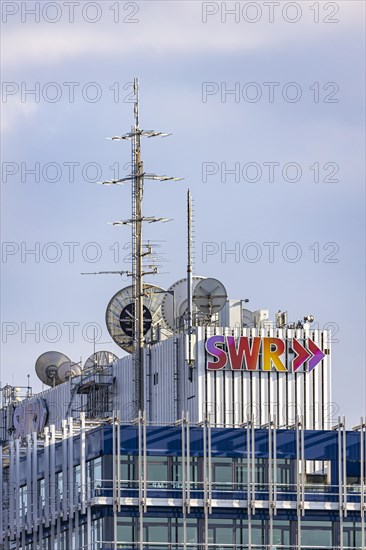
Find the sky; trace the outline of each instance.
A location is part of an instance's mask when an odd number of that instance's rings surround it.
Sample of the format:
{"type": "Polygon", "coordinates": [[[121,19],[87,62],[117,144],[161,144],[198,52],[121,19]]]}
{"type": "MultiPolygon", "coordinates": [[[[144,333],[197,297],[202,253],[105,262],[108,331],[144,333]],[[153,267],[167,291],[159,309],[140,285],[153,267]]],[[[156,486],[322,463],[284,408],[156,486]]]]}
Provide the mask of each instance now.
{"type": "Polygon", "coordinates": [[[42,388],[33,368],[38,355],[53,348],[83,363],[95,350],[108,349],[120,357],[124,353],[111,340],[105,326],[105,309],[112,296],[131,281],[120,275],[82,276],[82,272],[129,270],[130,229],[107,223],[130,217],[131,199],[129,186],[101,186],[95,182],[129,174],[130,143],[109,141],[104,138],[128,132],[133,124],[132,79],[139,77],[141,127],[174,134],[170,137],[146,139],[142,146],[145,171],[185,178],[178,182],[145,182],[144,215],[174,218],[169,224],[154,224],[145,228],[145,238],[159,244],[160,274],[149,281],[166,288],[186,274],[186,190],[190,187],[194,199],[195,274],[221,279],[231,298],[248,298],[250,310],[269,309],[272,318],[279,309],[288,311],[291,322],[314,314],[316,327],[332,329],[332,369],[334,416],[346,415],[348,427],[358,423],[361,415],[366,416],[365,319],[365,5],[363,1],[291,2],[107,1],[97,2],[2,2],[1,193],[2,262],[1,267],[1,384],[27,385],[27,373],[34,392],[42,388]]]}

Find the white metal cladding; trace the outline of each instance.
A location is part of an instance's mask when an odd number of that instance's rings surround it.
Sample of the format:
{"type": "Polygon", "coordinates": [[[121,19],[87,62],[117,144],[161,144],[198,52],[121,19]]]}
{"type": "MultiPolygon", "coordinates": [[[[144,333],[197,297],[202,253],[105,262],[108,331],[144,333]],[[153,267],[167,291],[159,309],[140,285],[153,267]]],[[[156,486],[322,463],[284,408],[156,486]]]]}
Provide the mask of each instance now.
{"type": "Polygon", "coordinates": [[[196,367],[198,374],[198,418],[194,417],[194,421],[203,421],[207,415],[213,424],[228,426],[239,425],[252,417],[257,427],[268,423],[270,414],[277,418],[278,426],[290,426],[294,424],[297,416],[304,416],[305,429],[328,429],[334,422],[331,399],[330,376],[330,337],[327,331],[295,329],[250,329],[208,328],[197,328],[196,367]],[[229,369],[217,371],[208,371],[206,367],[207,357],[204,344],[207,338],[215,334],[239,336],[279,337],[286,340],[285,362],[289,372],[267,372],[260,370],[251,372],[243,370],[235,372],[229,369]],[[293,336],[303,345],[309,336],[326,354],[322,362],[311,372],[300,372],[292,373],[289,366],[293,358],[290,349],[293,336]]]}
{"type": "Polygon", "coordinates": [[[115,382],[111,389],[112,393],[112,409],[119,412],[122,421],[128,421],[133,419],[135,415],[134,408],[134,392],[135,390],[133,370],[132,356],[128,355],[120,359],[113,364],[112,372],[115,378],[115,382]]]}

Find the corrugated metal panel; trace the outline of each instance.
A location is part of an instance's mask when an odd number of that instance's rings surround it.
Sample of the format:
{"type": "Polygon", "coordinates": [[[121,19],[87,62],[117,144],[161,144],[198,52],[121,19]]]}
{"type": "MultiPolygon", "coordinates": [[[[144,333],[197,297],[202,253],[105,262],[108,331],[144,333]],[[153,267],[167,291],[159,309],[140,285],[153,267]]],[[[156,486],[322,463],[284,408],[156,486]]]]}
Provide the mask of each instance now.
{"type": "Polygon", "coordinates": [[[135,416],[134,403],[134,376],[133,371],[132,356],[130,355],[120,359],[113,364],[113,375],[115,378],[115,384],[113,390],[113,408],[115,411],[119,411],[121,420],[126,421],[132,420],[135,416]]]}
{"type": "MultiPolygon", "coordinates": [[[[332,423],[332,410],[330,387],[330,355],[326,355],[322,363],[311,373],[289,371],[285,373],[257,371],[232,371],[229,367],[220,371],[206,371],[205,339],[214,334],[231,334],[235,336],[273,336],[287,339],[286,361],[290,364],[293,358],[291,351],[291,339],[294,335],[304,345],[309,334],[321,349],[330,350],[330,344],[326,340],[328,334],[315,330],[306,335],[302,329],[250,329],[198,327],[193,338],[195,361],[193,370],[186,363],[185,335],[181,334],[159,343],[145,350],[145,408],[147,420],[157,422],[173,422],[189,411],[191,422],[200,422],[208,416],[213,424],[231,426],[244,422],[252,415],[257,426],[268,423],[268,414],[277,414],[278,424],[282,426],[294,424],[297,415],[305,415],[305,428],[312,429],[328,428],[332,423]]],[[[112,394],[111,411],[119,411],[121,420],[130,421],[136,416],[134,392],[134,377],[132,356],[126,356],[113,364],[112,371],[115,382],[111,389],[112,394]]],[[[49,388],[32,399],[45,398],[49,412],[48,425],[54,424],[60,430],[62,420],[71,414],[71,410],[80,410],[81,396],[75,393],[71,407],[72,382],[68,381],[55,388],[49,388]]]]}

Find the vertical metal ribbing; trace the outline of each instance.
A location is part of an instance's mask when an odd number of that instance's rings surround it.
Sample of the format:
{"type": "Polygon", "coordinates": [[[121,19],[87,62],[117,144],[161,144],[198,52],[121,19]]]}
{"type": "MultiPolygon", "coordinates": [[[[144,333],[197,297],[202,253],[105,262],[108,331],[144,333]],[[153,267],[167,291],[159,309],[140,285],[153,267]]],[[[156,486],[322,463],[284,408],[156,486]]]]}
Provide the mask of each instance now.
{"type": "Polygon", "coordinates": [[[15,508],[14,503],[15,505],[15,480],[14,447],[14,441],[10,441],[9,444],[9,486],[8,484],[9,490],[9,525],[10,537],[12,538],[14,534],[14,530],[15,508]]]}
{"type": "Polygon", "coordinates": [[[247,431],[246,429],[247,435],[247,504],[248,526],[248,546],[249,550],[251,550],[252,546],[251,541],[251,421],[247,418],[247,431]]]}
{"type": "Polygon", "coordinates": [[[338,431],[337,429],[338,435],[338,482],[339,504],[339,529],[340,549],[343,550],[343,484],[342,480],[343,476],[342,459],[342,434],[341,430],[342,430],[341,418],[338,416],[338,431]]]}
{"type": "Polygon", "coordinates": [[[269,542],[270,548],[272,548],[273,542],[273,497],[272,470],[273,466],[272,453],[272,421],[271,416],[269,413],[268,434],[268,482],[269,504],[269,542]]]}
{"type": "Polygon", "coordinates": [[[186,468],[185,445],[186,445],[185,440],[185,423],[184,412],[182,412],[181,431],[181,460],[182,482],[182,510],[183,532],[183,546],[184,550],[187,548],[186,510],[186,468]]]}
{"type": "Polygon", "coordinates": [[[50,448],[49,444],[50,442],[49,437],[50,431],[47,425],[43,431],[44,435],[44,479],[45,501],[44,507],[45,523],[45,527],[48,527],[50,523],[50,462],[50,448]]]}
{"type": "Polygon", "coordinates": [[[51,518],[51,525],[55,525],[56,518],[55,495],[55,482],[56,478],[55,473],[55,425],[50,425],[50,435],[51,439],[50,444],[50,496],[51,518]]]}
{"type": "Polygon", "coordinates": [[[208,426],[207,424],[208,432],[208,442],[207,446],[208,450],[208,495],[209,513],[212,513],[212,456],[211,435],[211,427],[210,416],[208,416],[208,426]]]}
{"type": "Polygon", "coordinates": [[[91,506],[89,502],[88,505],[86,509],[87,521],[87,548],[90,549],[88,548],[92,549],[94,545],[92,543],[92,530],[91,511],[91,506]]]}
{"type": "Polygon", "coordinates": [[[32,438],[32,507],[33,529],[34,532],[37,528],[38,517],[42,514],[38,514],[38,497],[37,474],[37,433],[33,431],[32,438]]]}
{"type": "Polygon", "coordinates": [[[365,548],[366,544],[365,529],[365,472],[365,444],[364,429],[366,428],[366,424],[363,417],[361,417],[360,443],[360,458],[361,464],[360,468],[361,480],[361,500],[360,498],[361,506],[361,547],[365,548]]]}
{"type": "Polygon", "coordinates": [[[69,518],[68,521],[68,548],[73,549],[76,547],[74,546],[73,548],[73,534],[75,534],[75,537],[78,532],[79,532],[76,526],[76,522],[75,524],[75,528],[73,528],[73,523],[72,519],[69,518]]]}
{"type": "Polygon", "coordinates": [[[301,444],[300,448],[301,452],[301,461],[303,473],[301,477],[301,504],[302,516],[306,515],[305,514],[305,485],[306,467],[305,454],[304,431],[305,426],[304,422],[304,418],[302,415],[301,420],[301,444]]]}
{"type": "Polygon", "coordinates": [[[62,420],[62,507],[63,517],[65,521],[67,514],[67,502],[68,498],[67,495],[67,477],[68,473],[67,469],[68,465],[67,456],[68,432],[67,419],[62,420]]]}
{"type": "Polygon", "coordinates": [[[75,493],[74,489],[73,466],[73,443],[74,439],[73,422],[73,418],[69,416],[68,422],[69,426],[68,449],[68,497],[69,517],[72,519],[74,516],[74,498],[75,493]]]}
{"type": "MultiPolygon", "coordinates": [[[[32,443],[31,436],[29,433],[26,438],[27,440],[27,533],[30,534],[31,532],[32,503],[32,443]]],[[[46,432],[46,427],[45,430],[46,432]]]]}
{"type": "Polygon", "coordinates": [[[0,446],[0,544],[3,544],[4,538],[5,527],[4,523],[3,508],[3,486],[4,488],[3,481],[3,448],[1,444],[0,446]]]}
{"type": "Polygon", "coordinates": [[[277,513],[277,422],[276,415],[274,415],[274,419],[273,442],[273,495],[273,503],[274,515],[278,514],[277,513]]]}
{"type": "MultiPolygon", "coordinates": [[[[20,490],[19,492],[20,486],[20,441],[18,437],[15,441],[15,500],[15,515],[16,535],[18,539],[20,532],[20,490]]],[[[24,522],[24,517],[22,521],[24,522]]]]}
{"type": "Polygon", "coordinates": [[[143,438],[143,504],[144,512],[148,511],[147,510],[147,482],[148,484],[147,475],[147,441],[146,424],[146,420],[145,413],[143,413],[142,418],[142,424],[143,432],[142,430],[143,438]]]}
{"type": "Polygon", "coordinates": [[[57,544],[60,539],[61,529],[61,525],[60,518],[57,518],[54,525],[52,523],[51,528],[51,530],[54,535],[55,539],[55,542],[54,547],[55,547],[59,544],[57,544]]]}
{"type": "Polygon", "coordinates": [[[251,466],[252,484],[252,488],[251,511],[254,516],[256,512],[256,497],[255,492],[256,488],[255,477],[256,470],[255,457],[255,421],[253,415],[251,425],[252,429],[251,434],[251,466]]]}
{"type": "Polygon", "coordinates": [[[297,506],[297,549],[301,550],[301,501],[300,478],[300,435],[299,428],[300,426],[299,417],[296,417],[296,490],[297,500],[296,498],[297,506]]]}
{"type": "Polygon", "coordinates": [[[190,430],[189,417],[189,413],[187,412],[186,420],[187,424],[186,444],[187,448],[186,454],[187,460],[187,510],[189,514],[190,512],[190,508],[191,506],[190,499],[191,469],[190,445],[190,430]]]}
{"type": "Polygon", "coordinates": [[[116,486],[115,482],[116,476],[116,439],[115,434],[116,430],[115,425],[115,413],[113,410],[112,432],[112,494],[113,510],[115,513],[116,503],[116,486]]]}
{"type": "Polygon", "coordinates": [[[342,421],[343,426],[342,433],[342,447],[343,469],[344,491],[343,503],[344,501],[344,516],[347,517],[347,459],[346,454],[347,450],[346,439],[346,421],[344,416],[343,418],[343,423],[342,421]]]}
{"type": "Polygon", "coordinates": [[[140,550],[143,550],[143,505],[142,507],[143,501],[143,487],[142,483],[143,483],[142,477],[143,473],[142,466],[142,435],[141,414],[141,410],[138,413],[138,467],[139,489],[139,546],[140,550]]]}
{"type": "Polygon", "coordinates": [[[43,540],[43,525],[44,524],[40,523],[38,535],[38,548],[42,548],[43,540]]]}
{"type": "Polygon", "coordinates": [[[85,414],[83,411],[80,415],[81,426],[80,437],[80,472],[81,494],[81,513],[84,514],[86,513],[86,444],[85,421],[85,414]]]}
{"type": "Polygon", "coordinates": [[[117,550],[117,526],[116,493],[116,482],[115,484],[116,476],[116,418],[115,411],[113,411],[112,432],[112,474],[113,478],[112,483],[112,491],[113,513],[113,546],[114,550],[117,550]]]}
{"type": "Polygon", "coordinates": [[[121,465],[120,467],[121,461],[120,453],[121,445],[121,436],[120,415],[120,411],[118,411],[117,414],[117,445],[116,443],[117,449],[117,504],[117,511],[120,512],[121,510],[121,465]]]}
{"type": "Polygon", "coordinates": [[[204,488],[203,486],[204,492],[204,546],[205,550],[209,549],[208,548],[208,501],[207,478],[207,418],[206,416],[203,425],[203,478],[204,488]]]}

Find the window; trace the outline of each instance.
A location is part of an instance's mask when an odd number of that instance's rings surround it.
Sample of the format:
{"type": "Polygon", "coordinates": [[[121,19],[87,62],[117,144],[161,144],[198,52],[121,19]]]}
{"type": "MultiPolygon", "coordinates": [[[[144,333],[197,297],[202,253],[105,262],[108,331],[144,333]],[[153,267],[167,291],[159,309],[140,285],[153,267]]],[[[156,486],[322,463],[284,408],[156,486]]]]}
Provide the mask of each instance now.
{"type": "Polygon", "coordinates": [[[212,461],[212,480],[214,484],[214,489],[224,490],[227,489],[233,489],[233,458],[214,458],[212,461]]]}
{"type": "Polygon", "coordinates": [[[136,484],[130,483],[137,479],[136,471],[137,467],[136,468],[137,457],[125,455],[122,455],[120,462],[120,475],[122,487],[134,487],[136,484]]]}
{"type": "Polygon", "coordinates": [[[81,494],[81,467],[80,465],[76,465],[73,472],[74,476],[74,498],[77,502],[78,501],[81,494]]]}
{"type": "Polygon", "coordinates": [[[303,521],[301,527],[301,544],[304,546],[313,546],[317,547],[326,546],[332,547],[332,522],[320,521],[313,522],[309,521],[303,521]]]}
{"type": "Polygon", "coordinates": [[[20,487],[18,495],[19,501],[19,503],[20,517],[24,519],[25,518],[27,514],[28,500],[27,486],[25,485],[20,487]]]}
{"type": "Polygon", "coordinates": [[[45,482],[44,478],[40,479],[39,479],[37,483],[38,495],[38,500],[41,513],[43,513],[45,505],[45,482]]]}
{"type": "Polygon", "coordinates": [[[117,525],[117,541],[122,542],[129,543],[134,542],[134,518],[130,517],[124,518],[119,517],[117,525]]]}
{"type": "Polygon", "coordinates": [[[144,532],[144,541],[151,542],[151,543],[158,542],[164,543],[169,542],[169,523],[168,518],[144,518],[144,524],[143,528],[144,532]]]}
{"type": "Polygon", "coordinates": [[[343,530],[343,546],[350,548],[361,548],[361,521],[357,522],[352,521],[348,521],[345,519],[343,530]]]}
{"type": "Polygon", "coordinates": [[[87,484],[88,492],[87,494],[95,496],[100,496],[101,492],[102,484],[102,458],[98,456],[98,458],[91,460],[86,463],[86,468],[87,484]]]}
{"type": "MultiPolygon", "coordinates": [[[[191,544],[198,543],[198,520],[195,518],[186,518],[186,531],[187,543],[191,544]]],[[[172,542],[181,543],[184,539],[184,534],[183,519],[175,519],[177,520],[172,519],[172,542]]]]}
{"type": "Polygon", "coordinates": [[[168,481],[169,476],[168,475],[168,461],[167,457],[161,457],[147,456],[147,477],[148,481],[156,482],[160,481],[161,482],[168,481]]]}
{"type": "Polygon", "coordinates": [[[62,501],[63,495],[63,475],[62,471],[56,474],[56,503],[60,503],[62,501]]]}
{"type": "MultiPolygon", "coordinates": [[[[222,519],[210,517],[209,521],[208,530],[208,542],[211,544],[231,544],[236,541],[233,540],[234,535],[234,524],[232,519],[222,519]]],[[[220,547],[216,549],[220,550],[220,547]]]]}
{"type": "Polygon", "coordinates": [[[94,520],[92,523],[92,539],[93,547],[92,545],[93,550],[97,550],[102,548],[103,534],[103,520],[101,518],[94,520]]]}

